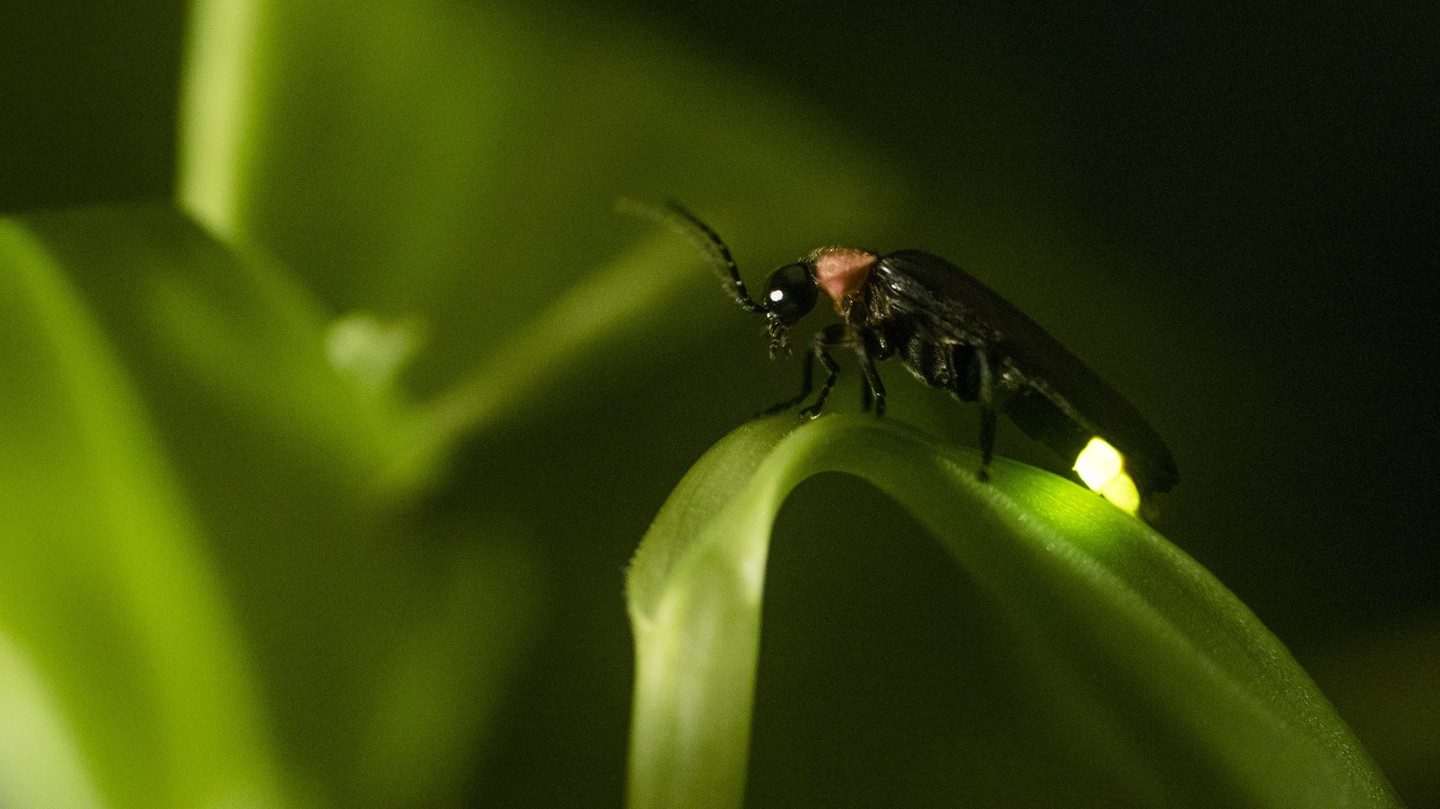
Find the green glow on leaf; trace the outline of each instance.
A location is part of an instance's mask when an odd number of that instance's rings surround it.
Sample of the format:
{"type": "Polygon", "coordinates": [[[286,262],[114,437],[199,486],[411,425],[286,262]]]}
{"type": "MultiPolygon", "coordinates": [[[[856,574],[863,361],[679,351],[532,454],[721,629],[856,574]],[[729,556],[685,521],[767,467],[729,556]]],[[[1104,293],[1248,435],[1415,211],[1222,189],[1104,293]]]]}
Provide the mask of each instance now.
{"type": "Polygon", "coordinates": [[[1127,513],[1135,514],[1139,511],[1140,503],[1140,496],[1132,478],[1127,473],[1121,472],[1098,491],[1106,499],[1127,513]]]}

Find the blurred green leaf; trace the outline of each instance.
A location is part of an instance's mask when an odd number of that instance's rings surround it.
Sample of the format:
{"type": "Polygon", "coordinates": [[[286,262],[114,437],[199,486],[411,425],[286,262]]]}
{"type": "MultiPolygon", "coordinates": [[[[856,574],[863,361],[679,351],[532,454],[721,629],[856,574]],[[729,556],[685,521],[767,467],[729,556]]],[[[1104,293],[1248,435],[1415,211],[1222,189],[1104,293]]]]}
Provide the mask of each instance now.
{"type": "MultiPolygon", "coordinates": [[[[612,201],[624,192],[739,194],[773,172],[773,187],[747,216],[784,231],[770,214],[776,199],[812,195],[805,222],[857,222],[860,201],[885,202],[878,173],[834,140],[816,137],[791,108],[754,102],[749,88],[715,78],[624,27],[576,19],[563,25],[445,2],[352,5],[196,2],[185,80],[180,200],[231,248],[163,205],[33,214],[6,224],[13,243],[44,257],[51,283],[71,296],[67,316],[107,354],[118,409],[102,396],[84,402],[110,419],[97,427],[45,406],[46,432],[20,415],[40,399],[16,394],[3,401],[11,467],[38,495],[7,519],[33,538],[6,551],[36,555],[51,539],[30,513],[89,491],[58,479],[82,474],[85,464],[50,451],[54,476],[30,475],[43,435],[142,446],[169,486],[165,498],[114,505],[114,521],[148,524],[166,517],[182,527],[150,533],[196,559],[210,589],[166,601],[165,616],[219,614],[213,643],[230,652],[235,673],[204,678],[215,689],[241,678],[230,699],[251,710],[257,741],[241,726],[224,738],[245,750],[221,757],[243,771],[249,760],[287,800],[324,805],[400,805],[453,800],[495,730],[501,693],[532,630],[536,568],[527,522],[457,514],[431,489],[455,444],[536,401],[555,401],[556,381],[588,370],[594,354],[693,330],[701,296],[673,295],[683,286],[714,291],[684,243],[664,237],[628,248],[642,225],[615,216],[612,201]],[[680,104],[705,114],[657,118],[653,110],[680,104]]],[[[15,792],[143,806],[157,793],[137,781],[165,779],[165,766],[134,767],[145,746],[106,740],[135,731],[121,720],[76,715],[73,678],[124,635],[106,629],[126,611],[89,586],[92,619],[51,620],[54,599],[15,587],[1,615],[20,626],[3,671],[16,696],[6,715],[40,716],[21,741],[50,760],[10,759],[14,772],[43,772],[15,792]],[[35,651],[50,643],[70,650],[58,663],[35,651]],[[82,651],[68,646],[88,633],[102,639],[82,651]]],[[[103,522],[68,529],[76,563],[111,576],[96,549],[131,546],[131,534],[103,522]]],[[[200,761],[213,750],[189,728],[153,729],[149,746],[185,749],[200,761]]],[[[113,703],[144,713],[127,695],[156,687],[142,672],[107,682],[113,703]]],[[[7,360],[7,393],[55,369],[7,360]]],[[[171,655],[224,664],[226,657],[175,644],[171,655]]],[[[131,574],[184,585],[165,565],[131,574]]],[[[55,330],[6,345],[64,341],[67,331],[55,330]]],[[[148,672],[145,650],[114,658],[148,672]]],[[[198,712],[210,692],[196,688],[182,707],[198,712]]],[[[195,778],[219,790],[223,777],[195,778]]]]}
{"type": "MultiPolygon", "coordinates": [[[[177,199],[217,234],[262,246],[294,268],[320,300],[337,312],[361,307],[384,316],[423,313],[432,345],[407,376],[419,395],[440,394],[492,351],[496,341],[523,330],[592,270],[627,250],[644,225],[614,212],[617,197],[680,198],[701,212],[723,211],[725,232],[748,232],[742,257],[779,249],[787,253],[838,237],[866,240],[903,212],[904,193],[880,160],[857,149],[806,108],[782,103],[752,81],[718,69],[594,8],[476,4],[446,0],[346,3],[197,0],[181,115],[181,160],[177,199]]],[[[672,332],[694,324],[672,314],[662,320],[672,332]]],[[[699,279],[690,266],[670,263],[670,271],[699,279]]],[[[670,282],[657,275],[657,293],[670,282]]]]}
{"type": "Polygon", "coordinates": [[[225,791],[250,767],[269,780],[279,757],[288,791],[322,804],[397,805],[452,794],[485,736],[527,627],[534,570],[510,533],[493,526],[484,534],[412,511],[409,488],[395,489],[391,473],[405,433],[404,402],[372,375],[346,375],[329,362],[321,311],[275,262],[224,248],[182,216],[160,205],[45,213],[7,222],[0,271],[18,294],[7,294],[6,343],[20,352],[5,365],[6,495],[4,552],[13,556],[1,614],[53,695],[109,805],[200,805],[203,789],[225,791]]]}
{"type": "Polygon", "coordinates": [[[637,654],[629,797],[631,807],[737,807],[742,803],[770,526],[787,492],[820,471],[843,471],[871,481],[916,516],[1013,624],[1014,645],[1053,665],[1050,671],[1016,671],[1052,710],[1053,733],[1104,780],[1107,800],[1114,805],[1221,806],[1396,806],[1391,789],[1344,724],[1278,640],[1212,576],[1150,529],[1071,482],[1014,462],[998,461],[992,484],[978,482],[976,453],[942,446],[901,425],[857,416],[831,416],[794,429],[786,416],[745,425],[710,451],[683,480],[646,534],[628,574],[628,597],[637,654]]]}
{"type": "MultiPolygon", "coordinates": [[[[15,753],[0,756],[0,796],[7,805],[39,805],[84,794],[86,777],[108,807],[278,806],[274,752],[252,665],[198,521],[127,369],[48,242],[20,221],[0,219],[0,342],[8,353],[0,371],[0,590],[0,634],[10,681],[26,669],[46,686],[7,693],[34,721],[3,725],[4,748],[15,753]],[[36,704],[45,691],[50,704],[36,704]]],[[[137,284],[141,279],[129,273],[116,280],[137,284]]]]}

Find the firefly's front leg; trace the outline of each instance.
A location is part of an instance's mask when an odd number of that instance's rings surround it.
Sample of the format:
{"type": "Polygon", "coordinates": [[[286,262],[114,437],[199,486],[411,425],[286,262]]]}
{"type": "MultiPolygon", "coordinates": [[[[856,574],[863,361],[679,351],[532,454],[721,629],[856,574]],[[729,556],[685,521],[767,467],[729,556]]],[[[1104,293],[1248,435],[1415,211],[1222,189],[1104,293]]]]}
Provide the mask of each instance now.
{"type": "Polygon", "coordinates": [[[839,367],[826,348],[849,343],[849,337],[843,324],[831,324],[815,334],[810,349],[803,358],[801,391],[797,395],[762,411],[759,415],[769,415],[790,409],[806,400],[813,390],[814,362],[818,359],[825,368],[827,375],[815,404],[801,411],[802,417],[813,418],[820,413],[839,374],[839,367]]]}

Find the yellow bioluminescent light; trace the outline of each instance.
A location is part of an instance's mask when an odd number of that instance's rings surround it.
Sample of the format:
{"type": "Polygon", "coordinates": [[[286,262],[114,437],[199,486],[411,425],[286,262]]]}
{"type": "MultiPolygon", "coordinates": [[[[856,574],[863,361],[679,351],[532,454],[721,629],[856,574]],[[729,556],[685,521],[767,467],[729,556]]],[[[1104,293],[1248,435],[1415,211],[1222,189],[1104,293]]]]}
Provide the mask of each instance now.
{"type": "Polygon", "coordinates": [[[1073,468],[1085,484],[1097,492],[1101,490],[1123,471],[1123,460],[1119,452],[1107,442],[1098,437],[1093,437],[1076,458],[1073,468]]]}
{"type": "Polygon", "coordinates": [[[1078,455],[1073,468],[1085,484],[1121,509],[1133,514],[1138,511],[1140,498],[1134,482],[1124,470],[1123,456],[1111,445],[1099,437],[1093,437],[1078,455]]]}

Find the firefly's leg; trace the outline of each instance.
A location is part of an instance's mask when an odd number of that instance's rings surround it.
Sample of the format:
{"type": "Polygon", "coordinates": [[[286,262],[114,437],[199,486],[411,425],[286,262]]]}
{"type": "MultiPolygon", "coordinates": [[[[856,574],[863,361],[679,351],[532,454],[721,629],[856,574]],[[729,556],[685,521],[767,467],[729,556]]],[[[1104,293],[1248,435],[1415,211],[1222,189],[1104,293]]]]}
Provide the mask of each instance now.
{"type": "Polygon", "coordinates": [[[982,453],[982,465],[978,475],[982,481],[989,480],[989,470],[993,455],[996,432],[996,411],[993,400],[992,377],[988,353],[982,348],[977,348],[974,354],[978,372],[978,398],[981,408],[981,419],[980,442],[982,453]]]}
{"type": "Polygon", "coordinates": [[[844,326],[836,324],[829,326],[815,334],[810,351],[805,354],[802,363],[802,382],[799,394],[762,411],[757,416],[771,415],[791,408],[801,403],[808,398],[813,389],[814,362],[818,357],[827,370],[827,378],[816,404],[811,408],[807,408],[804,414],[812,417],[818,414],[838,374],[838,366],[825,350],[829,345],[843,344],[846,340],[844,326]]]}
{"type": "Polygon", "coordinates": [[[837,379],[840,367],[826,349],[830,346],[845,344],[849,339],[846,327],[841,324],[833,324],[826,327],[816,334],[812,344],[812,356],[819,360],[827,371],[827,377],[821,388],[815,403],[801,411],[801,417],[813,418],[819,415],[837,379]]]}
{"type": "Polygon", "coordinates": [[[872,355],[878,347],[870,344],[870,337],[862,332],[854,342],[855,349],[860,368],[864,377],[862,385],[862,411],[869,412],[873,400],[875,415],[880,418],[885,413],[886,395],[884,387],[875,368],[872,355]]]}

